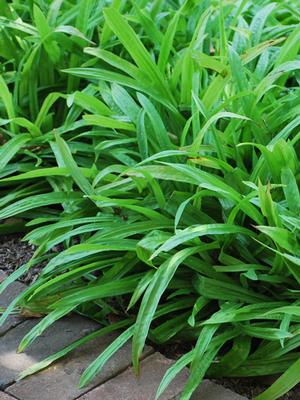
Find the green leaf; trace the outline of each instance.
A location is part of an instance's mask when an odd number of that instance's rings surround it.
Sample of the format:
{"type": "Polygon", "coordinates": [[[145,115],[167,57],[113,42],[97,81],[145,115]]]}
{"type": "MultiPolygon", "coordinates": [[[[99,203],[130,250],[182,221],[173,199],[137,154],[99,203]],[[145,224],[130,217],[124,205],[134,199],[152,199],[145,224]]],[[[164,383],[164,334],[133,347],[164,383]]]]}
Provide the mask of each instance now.
{"type": "Polygon", "coordinates": [[[135,123],[138,119],[138,116],[140,112],[140,108],[126,90],[121,86],[115,83],[113,85],[112,83],[112,88],[111,93],[114,100],[117,105],[127,117],[129,117],[131,121],[135,123]]]}
{"type": "Polygon", "coordinates": [[[296,250],[298,246],[297,241],[294,235],[290,232],[285,229],[276,227],[262,226],[257,226],[257,229],[265,234],[278,244],[279,246],[292,253],[296,252],[296,254],[300,254],[300,252],[296,250]]]}
{"type": "Polygon", "coordinates": [[[252,43],[254,46],[258,44],[261,38],[263,31],[264,26],[267,19],[272,12],[276,7],[276,3],[272,3],[268,4],[259,10],[254,16],[251,22],[250,26],[250,30],[252,34],[251,39],[252,39],[252,43]]]}
{"type": "Polygon", "coordinates": [[[22,117],[18,117],[14,118],[7,120],[0,119],[0,125],[4,125],[12,122],[17,125],[22,127],[26,128],[29,133],[30,133],[32,137],[37,137],[41,135],[41,131],[40,130],[37,126],[27,119],[22,117]]]}
{"type": "Polygon", "coordinates": [[[42,41],[44,47],[49,56],[53,63],[57,63],[60,57],[60,50],[58,45],[56,41],[52,37],[52,30],[49,26],[46,18],[43,14],[39,7],[34,3],[33,10],[34,20],[42,41]]]}
{"type": "Polygon", "coordinates": [[[190,364],[193,358],[194,351],[193,350],[189,352],[180,357],[167,371],[163,377],[157,390],[155,400],[158,400],[167,387],[176,376],[189,364],[190,364]]]}
{"type": "Polygon", "coordinates": [[[73,98],[74,103],[78,105],[84,109],[96,114],[99,114],[104,116],[108,116],[112,115],[112,112],[109,107],[107,107],[104,103],[94,96],[92,96],[88,94],[82,92],[76,91],[75,93],[71,95],[73,98]]]}
{"type": "Polygon", "coordinates": [[[223,118],[233,118],[245,120],[249,120],[249,118],[234,113],[228,112],[221,112],[216,114],[215,114],[208,120],[200,131],[196,136],[192,145],[191,150],[191,151],[196,153],[201,145],[205,134],[206,134],[208,130],[218,119],[223,118]]]}
{"type": "Polygon", "coordinates": [[[19,376],[17,380],[21,380],[28,376],[29,376],[46,368],[54,362],[59,359],[63,357],[78,347],[96,338],[104,336],[127,325],[132,321],[127,320],[121,321],[116,323],[100,329],[93,332],[80,339],[79,339],[67,346],[63,349],[53,354],[23,371],[19,376]]]}
{"type": "Polygon", "coordinates": [[[201,332],[197,341],[195,348],[193,352],[193,356],[190,368],[190,374],[188,379],[184,387],[181,397],[182,400],[188,400],[192,394],[201,382],[203,378],[204,374],[204,368],[208,368],[209,365],[215,355],[217,351],[215,351],[210,354],[210,352],[207,352],[208,348],[213,336],[219,327],[217,325],[215,326],[204,327],[201,332]],[[209,353],[211,357],[207,357],[209,353]]]}
{"type": "Polygon", "coordinates": [[[137,95],[138,99],[143,107],[145,111],[151,122],[153,129],[155,133],[155,137],[153,138],[157,143],[159,147],[159,149],[163,150],[172,147],[172,145],[165,127],[161,118],[159,114],[153,105],[144,95],[140,94],[137,95]]]}
{"type": "Polygon", "coordinates": [[[252,236],[253,232],[247,229],[238,226],[222,224],[210,224],[208,225],[202,225],[193,227],[189,227],[181,231],[178,231],[174,236],[169,239],[153,253],[150,259],[154,259],[156,257],[162,252],[167,252],[181,244],[199,237],[207,235],[219,235],[238,234],[243,234],[252,236]]]}
{"type": "Polygon", "coordinates": [[[161,297],[175,273],[179,265],[189,256],[198,251],[198,247],[194,247],[181,250],[162,264],[158,269],[155,274],[143,297],[135,325],[134,330],[132,353],[134,369],[137,372],[139,368],[139,359],[142,353],[146,338],[155,312],[161,297]]]}
{"type": "Polygon", "coordinates": [[[121,129],[125,130],[134,131],[135,129],[134,125],[130,123],[115,119],[104,116],[96,115],[84,115],[83,117],[84,121],[86,121],[88,125],[93,125],[97,126],[110,128],[115,129],[121,129]]]}
{"type": "Polygon", "coordinates": [[[299,359],[293,363],[268,389],[254,399],[257,400],[275,400],[279,398],[286,393],[296,385],[299,383],[300,379],[299,375],[300,359],[299,359]]]}
{"type": "Polygon", "coordinates": [[[300,42],[300,26],[297,26],[281,48],[275,63],[274,67],[276,68],[288,61],[294,60],[299,50],[300,42]]]}
{"type": "Polygon", "coordinates": [[[56,141],[58,148],[59,153],[63,162],[70,173],[70,174],[78,186],[86,195],[90,196],[94,194],[94,190],[92,186],[87,179],[83,174],[80,169],[77,165],[73,158],[70,150],[66,143],[60,136],[56,135],[56,141]]]}
{"type": "MultiPolygon", "coordinates": [[[[75,293],[67,294],[60,300],[52,305],[54,309],[59,309],[67,307],[73,307],[73,308],[79,304],[96,299],[115,296],[129,293],[133,292],[140,278],[140,275],[127,278],[116,280],[115,282],[103,283],[82,289],[77,289],[75,293]]],[[[107,250],[114,248],[107,246],[107,250]]]]}
{"type": "Polygon", "coordinates": [[[83,373],[80,379],[79,386],[81,388],[87,385],[96,375],[96,374],[100,372],[104,365],[132,336],[134,330],[134,326],[131,326],[109,345],[88,367],[83,373]]]}
{"type": "Polygon", "coordinates": [[[0,172],[8,163],[23,146],[26,143],[30,140],[30,135],[26,134],[18,134],[20,135],[14,137],[1,147],[0,152],[0,172]]]}
{"type": "Polygon", "coordinates": [[[74,306],[69,306],[65,307],[59,308],[50,313],[45,317],[28,332],[21,341],[18,347],[18,352],[22,352],[23,351],[39,336],[51,325],[57,320],[67,314],[74,309],[74,306]]]}
{"type": "Polygon", "coordinates": [[[8,218],[35,208],[56,204],[60,204],[66,201],[72,200],[74,201],[79,200],[83,197],[80,193],[76,193],[52,192],[52,193],[33,195],[35,196],[29,196],[24,199],[18,201],[4,208],[0,212],[0,219],[8,218]]]}
{"type": "Polygon", "coordinates": [[[167,29],[162,41],[161,44],[158,61],[158,66],[159,70],[163,73],[165,72],[166,67],[172,47],[173,41],[175,36],[178,23],[180,16],[180,10],[178,10],[170,22],[167,29]]]}
{"type": "MultiPolygon", "coordinates": [[[[14,108],[13,99],[12,95],[9,90],[5,81],[1,75],[0,78],[0,96],[4,104],[8,118],[11,120],[15,118],[16,116],[14,108]]],[[[14,134],[16,132],[13,123],[12,125],[12,130],[14,134]]]]}
{"type": "Polygon", "coordinates": [[[163,97],[172,102],[174,101],[158,68],[140,40],[133,30],[117,10],[113,8],[107,8],[103,11],[108,24],[120,40],[137,65],[156,85],[161,90],[163,97]]]}
{"type": "Polygon", "coordinates": [[[299,214],[300,210],[300,195],[298,187],[297,182],[291,169],[289,168],[283,168],[281,172],[281,181],[283,185],[283,189],[290,211],[296,213],[294,214],[299,214]]]}

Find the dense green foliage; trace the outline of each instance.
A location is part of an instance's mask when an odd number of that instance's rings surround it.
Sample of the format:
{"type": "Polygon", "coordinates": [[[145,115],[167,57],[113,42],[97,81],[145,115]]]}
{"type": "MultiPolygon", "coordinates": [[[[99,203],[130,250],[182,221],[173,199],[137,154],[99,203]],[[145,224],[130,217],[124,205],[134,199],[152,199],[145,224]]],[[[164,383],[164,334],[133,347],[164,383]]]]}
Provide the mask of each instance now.
{"type": "Polygon", "coordinates": [[[0,152],[0,233],[19,231],[27,232],[25,239],[37,246],[34,257],[0,285],[0,291],[36,264],[45,262],[39,278],[2,314],[1,322],[14,310],[20,307],[46,315],[20,343],[20,352],[56,320],[73,310],[101,322],[103,328],[66,348],[24,372],[23,377],[44,367],[91,338],[122,327],[126,329],[116,341],[88,367],[79,383],[84,386],[97,374],[107,359],[128,340],[132,340],[133,364],[136,370],[146,339],[159,344],[177,341],[196,343],[192,350],[179,359],[163,378],[158,395],[184,366],[190,365],[190,376],[181,398],[187,400],[204,377],[237,377],[284,373],[258,400],[275,400],[300,381],[300,303],[299,189],[300,61],[300,12],[298,0],[223,0],[184,1],[176,0],[131,1],[61,0],[1,0],[0,35],[0,106],[2,141],[0,152]],[[52,250],[58,245],[64,248],[58,253],[52,250]],[[118,322],[110,324],[112,314],[118,322]]]}

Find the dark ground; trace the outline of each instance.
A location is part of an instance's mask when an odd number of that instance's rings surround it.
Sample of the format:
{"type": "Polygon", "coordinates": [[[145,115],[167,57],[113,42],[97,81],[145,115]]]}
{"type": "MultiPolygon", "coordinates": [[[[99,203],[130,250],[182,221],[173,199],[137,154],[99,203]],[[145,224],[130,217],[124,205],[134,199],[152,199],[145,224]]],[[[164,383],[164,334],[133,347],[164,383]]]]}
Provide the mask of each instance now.
{"type": "MultiPolygon", "coordinates": [[[[251,400],[260,394],[270,386],[280,375],[276,376],[266,376],[246,378],[233,378],[211,379],[212,381],[225,387],[251,400]]],[[[186,344],[178,343],[176,344],[170,344],[163,346],[158,346],[157,350],[169,358],[176,360],[184,354],[192,349],[191,344],[186,344]]],[[[300,385],[296,385],[293,389],[283,396],[277,399],[279,400],[300,400],[300,385]]]]}
{"type": "MultiPolygon", "coordinates": [[[[34,246],[22,241],[20,235],[6,235],[4,236],[0,236],[0,269],[4,271],[8,275],[15,271],[19,267],[25,263],[29,261],[34,252],[34,246]]],[[[24,283],[29,284],[35,280],[39,271],[39,267],[32,267],[27,274],[22,276],[19,280],[24,283]]]]}
{"type": "MultiPolygon", "coordinates": [[[[212,380],[234,391],[239,394],[243,395],[250,399],[253,399],[265,390],[274,382],[274,378],[269,376],[264,377],[250,378],[227,378],[216,380],[212,380]]],[[[300,400],[300,387],[298,384],[296,387],[283,396],[277,399],[279,400],[300,400]]]]}
{"type": "MultiPolygon", "coordinates": [[[[0,236],[0,270],[3,270],[7,274],[11,273],[23,264],[27,262],[34,253],[34,246],[21,241],[21,235],[10,235],[6,236],[0,236]]],[[[274,377],[260,377],[258,378],[227,378],[216,380],[214,381],[240,394],[252,399],[269,387],[274,380],[274,377]]],[[[175,359],[190,349],[185,349],[181,343],[177,345],[170,345],[163,347],[159,347],[159,351],[168,357],[175,359]]],[[[20,278],[20,281],[24,283],[29,284],[37,278],[40,268],[37,266],[31,268],[28,273],[20,278]]],[[[287,394],[281,397],[280,400],[300,400],[300,384],[287,394]]]]}

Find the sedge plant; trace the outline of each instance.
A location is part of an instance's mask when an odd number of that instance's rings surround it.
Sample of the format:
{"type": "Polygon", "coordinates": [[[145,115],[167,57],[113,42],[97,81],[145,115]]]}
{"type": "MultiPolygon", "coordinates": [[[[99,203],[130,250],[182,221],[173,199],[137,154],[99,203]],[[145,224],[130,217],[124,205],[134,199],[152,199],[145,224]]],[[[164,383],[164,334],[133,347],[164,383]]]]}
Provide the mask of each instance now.
{"type": "Polygon", "coordinates": [[[300,219],[299,169],[300,109],[300,14],[298,0],[226,0],[107,1],[85,0],[38,0],[34,1],[2,0],[0,23],[0,118],[1,130],[0,167],[0,234],[23,232],[26,240],[37,247],[32,259],[17,270],[0,285],[0,292],[36,264],[44,265],[37,280],[19,295],[1,315],[0,324],[19,307],[45,316],[21,341],[18,351],[24,351],[50,325],[72,311],[92,318],[101,324],[100,329],[64,348],[23,372],[20,379],[37,372],[91,339],[115,330],[120,332],[118,338],[90,364],[81,376],[80,387],[88,384],[113,354],[128,341],[132,341],[132,360],[135,371],[139,372],[141,355],[146,341],[161,345],[179,341],[191,343],[190,350],[175,362],[165,374],[157,392],[157,400],[176,375],[187,365],[191,372],[180,399],[188,400],[204,377],[243,377],[282,374],[257,400],[276,400],[300,381],[300,286],[300,219]],[[118,315],[118,322],[110,324],[110,314],[118,315]]]}

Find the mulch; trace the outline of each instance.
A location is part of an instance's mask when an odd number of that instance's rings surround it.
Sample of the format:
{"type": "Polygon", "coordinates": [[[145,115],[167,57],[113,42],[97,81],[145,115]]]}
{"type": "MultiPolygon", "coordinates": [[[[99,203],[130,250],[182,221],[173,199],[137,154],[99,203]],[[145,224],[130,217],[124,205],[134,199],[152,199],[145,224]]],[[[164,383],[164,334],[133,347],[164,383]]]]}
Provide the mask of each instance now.
{"type": "MultiPolygon", "coordinates": [[[[21,235],[8,235],[6,236],[0,236],[0,269],[8,275],[12,273],[22,265],[29,261],[33,254],[35,250],[35,246],[29,244],[29,243],[21,241],[22,237],[21,235]]],[[[20,277],[20,281],[26,284],[32,283],[37,277],[41,267],[35,266],[30,268],[26,274],[20,277]]]]}
{"type": "MultiPolygon", "coordinates": [[[[6,236],[0,236],[0,270],[2,270],[8,275],[15,271],[20,266],[29,261],[35,250],[35,246],[21,240],[23,236],[19,235],[8,235],[6,236]]],[[[260,377],[256,378],[226,378],[214,380],[216,382],[233,391],[250,399],[254,398],[270,386],[274,380],[274,377],[260,377]]],[[[190,350],[190,345],[181,344],[175,345],[159,346],[158,349],[161,353],[170,358],[176,359],[186,352],[190,350]]],[[[35,281],[38,276],[41,266],[34,266],[24,275],[19,280],[25,284],[29,284],[35,281]]],[[[280,400],[300,400],[300,385],[298,385],[288,393],[280,398],[280,400]]]]}
{"type": "MultiPolygon", "coordinates": [[[[276,379],[272,376],[264,376],[266,377],[246,378],[225,378],[212,381],[220,384],[225,387],[233,391],[250,399],[254,399],[271,385],[276,379]]],[[[300,385],[297,385],[285,395],[277,399],[279,400],[300,400],[300,385]]]]}

